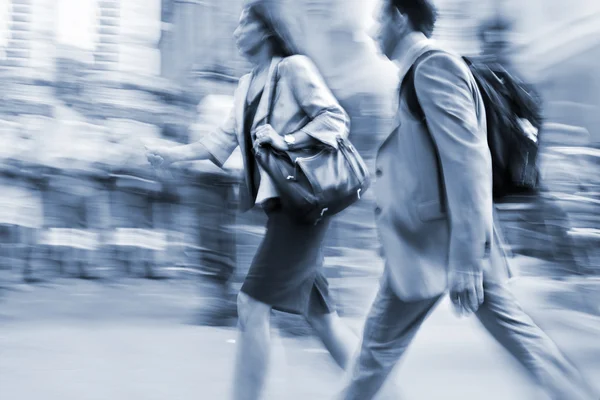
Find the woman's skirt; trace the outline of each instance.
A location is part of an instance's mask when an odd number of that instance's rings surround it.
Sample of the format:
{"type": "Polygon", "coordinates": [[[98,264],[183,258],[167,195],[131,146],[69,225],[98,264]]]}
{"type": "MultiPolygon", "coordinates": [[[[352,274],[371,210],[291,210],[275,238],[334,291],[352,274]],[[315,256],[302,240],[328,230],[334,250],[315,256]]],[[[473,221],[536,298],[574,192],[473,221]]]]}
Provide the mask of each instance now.
{"type": "Polygon", "coordinates": [[[330,220],[323,220],[316,225],[300,223],[284,212],[278,199],[270,199],[263,205],[268,218],[266,234],[255,256],[243,285],[241,291],[258,301],[271,305],[275,310],[302,315],[328,314],[334,312],[334,305],[329,292],[328,283],[322,272],[324,257],[323,244],[330,220]]]}

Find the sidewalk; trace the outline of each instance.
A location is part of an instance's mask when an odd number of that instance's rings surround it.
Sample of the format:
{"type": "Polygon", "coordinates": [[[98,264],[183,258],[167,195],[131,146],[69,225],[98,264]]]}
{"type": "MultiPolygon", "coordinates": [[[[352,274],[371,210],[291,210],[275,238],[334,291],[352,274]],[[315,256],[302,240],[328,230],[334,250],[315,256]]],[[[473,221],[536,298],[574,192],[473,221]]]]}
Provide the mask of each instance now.
{"type": "MultiPolygon", "coordinates": [[[[234,330],[183,325],[157,325],[150,323],[120,323],[12,324],[4,328],[0,337],[0,392],[5,400],[45,399],[49,400],[202,399],[213,400],[225,399],[230,388],[236,337],[234,330]]],[[[397,383],[406,399],[510,399],[521,400],[538,399],[523,372],[473,320],[455,320],[450,328],[445,321],[452,319],[442,305],[424,325],[398,372],[397,383]]],[[[330,399],[339,386],[340,374],[320,345],[314,339],[282,338],[275,335],[273,347],[273,365],[266,399],[330,399]]],[[[568,353],[591,378],[600,374],[600,355],[596,339],[578,340],[574,343],[559,343],[563,349],[570,345],[568,353]]]]}
{"type": "MultiPolygon", "coordinates": [[[[43,399],[47,400],[196,399],[217,400],[226,399],[230,388],[236,338],[235,329],[199,327],[185,324],[187,312],[169,316],[163,309],[155,316],[134,319],[125,317],[133,305],[124,305],[121,318],[83,318],[76,314],[69,318],[4,322],[0,336],[0,398],[8,400],[43,399]]],[[[416,338],[398,372],[397,383],[406,399],[507,399],[522,400],[537,399],[535,392],[519,367],[472,318],[458,320],[451,312],[448,302],[443,302],[426,322],[416,338]]],[[[339,386],[341,375],[319,343],[314,338],[282,338],[274,333],[272,373],[267,391],[267,400],[330,399],[339,386]]],[[[600,375],[600,351],[596,335],[573,334],[570,326],[577,317],[573,314],[571,320],[564,320],[556,326],[554,321],[546,320],[553,325],[548,331],[558,344],[591,379],[600,375]]],[[[173,294],[170,300],[190,310],[178,295],[173,294]]],[[[139,306],[154,308],[154,296],[140,296],[148,299],[148,304],[139,306]]],[[[357,329],[362,328],[362,321],[355,319],[349,322],[357,329]]],[[[547,317],[543,312],[534,317],[543,319],[547,317]]]]}
{"type": "MultiPolygon", "coordinates": [[[[152,281],[130,280],[114,284],[65,279],[43,286],[21,286],[6,293],[0,304],[0,399],[5,400],[76,400],[187,399],[226,400],[231,386],[236,335],[235,330],[195,326],[191,324],[203,301],[198,285],[190,281],[152,281]]],[[[401,399],[444,399],[535,400],[539,398],[521,369],[485,331],[474,318],[458,319],[452,312],[446,298],[425,322],[395,376],[401,399]]],[[[547,303],[548,293],[572,293],[568,286],[573,282],[550,281],[539,278],[520,278],[511,282],[512,288],[524,307],[592,381],[599,385],[600,367],[600,318],[547,303]]],[[[320,344],[313,338],[283,338],[274,329],[272,370],[265,400],[330,399],[339,387],[341,374],[320,344]]],[[[360,333],[363,322],[361,318],[346,319],[360,333]]],[[[371,285],[370,296],[374,295],[376,287],[371,285]]]]}

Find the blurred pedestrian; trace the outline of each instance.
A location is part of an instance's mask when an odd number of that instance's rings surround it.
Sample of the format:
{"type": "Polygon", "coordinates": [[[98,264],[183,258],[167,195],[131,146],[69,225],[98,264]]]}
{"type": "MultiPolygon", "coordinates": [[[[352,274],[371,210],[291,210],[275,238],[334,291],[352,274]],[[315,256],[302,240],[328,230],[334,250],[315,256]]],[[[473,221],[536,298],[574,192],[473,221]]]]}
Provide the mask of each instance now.
{"type": "Polygon", "coordinates": [[[270,178],[258,164],[252,151],[253,147],[267,144],[280,151],[297,150],[317,145],[336,146],[337,135],[348,133],[349,126],[348,117],[328,88],[311,60],[305,56],[294,55],[261,12],[254,6],[246,6],[242,13],[239,24],[234,34],[239,50],[254,65],[253,72],[241,78],[235,96],[235,107],[224,125],[213,134],[189,145],[172,148],[153,148],[148,151],[148,159],[153,165],[164,166],[174,162],[209,159],[222,166],[237,146],[241,146],[245,169],[246,191],[242,191],[242,209],[246,210],[260,204],[268,216],[267,233],[255,256],[238,298],[238,322],[240,331],[233,397],[237,399],[258,399],[264,386],[269,358],[270,314],[272,309],[304,315],[340,367],[347,365],[358,341],[354,334],[342,323],[335,310],[326,279],[322,273],[323,259],[323,242],[329,223],[327,218],[315,225],[301,223],[283,211],[279,196],[270,178]],[[269,111],[269,101],[274,73],[278,77],[273,107],[269,111]],[[268,116],[270,124],[262,124],[268,116]]]}
{"type": "Polygon", "coordinates": [[[350,379],[342,395],[343,399],[367,400],[373,398],[405,351],[423,322],[447,290],[458,314],[475,314],[487,330],[529,371],[540,386],[556,399],[588,399],[587,385],[575,367],[570,364],[551,340],[523,311],[506,286],[501,273],[504,261],[499,250],[500,244],[493,226],[492,167],[486,132],[486,116],[483,101],[473,75],[461,58],[436,47],[429,39],[436,19],[436,9],[429,0],[385,0],[379,20],[378,42],[385,55],[398,64],[401,78],[408,74],[414,76],[412,88],[401,86],[396,127],[380,147],[377,160],[377,181],[374,187],[377,205],[376,219],[386,258],[386,267],[379,291],[365,325],[362,344],[355,364],[351,369],[350,379]],[[418,103],[425,118],[416,118],[413,101],[418,103]]]}
{"type": "Polygon", "coordinates": [[[33,258],[39,231],[43,222],[43,211],[41,191],[44,184],[44,179],[39,173],[37,166],[38,143],[33,129],[26,124],[10,121],[1,121],[0,124],[5,125],[2,130],[3,134],[0,153],[0,188],[0,225],[6,237],[0,245],[1,249],[6,257],[10,270],[17,271],[17,265],[22,264],[22,276],[24,281],[32,283],[38,280],[40,276],[34,276],[33,265],[33,258]]]}
{"type": "MultiPolygon", "coordinates": [[[[526,255],[533,253],[538,257],[553,261],[555,266],[559,266],[559,270],[553,271],[553,276],[558,278],[581,273],[581,262],[585,263],[586,256],[577,251],[577,247],[572,238],[568,233],[571,223],[568,214],[552,196],[546,196],[542,194],[551,190],[541,181],[538,190],[533,191],[524,191],[515,196],[506,196],[501,202],[508,203],[523,203],[535,205],[531,211],[522,211],[519,217],[520,229],[534,232],[537,239],[521,252],[526,255]]],[[[515,108],[525,114],[526,119],[530,121],[529,127],[538,141],[543,142],[543,120],[535,115],[542,115],[542,98],[534,84],[523,79],[512,62],[510,55],[510,31],[512,26],[510,21],[500,16],[496,16],[483,22],[479,28],[479,40],[481,44],[481,55],[475,59],[502,79],[506,88],[514,92],[521,89],[527,92],[532,102],[525,104],[514,104],[515,108]],[[526,112],[534,109],[537,113],[526,112]]]]}

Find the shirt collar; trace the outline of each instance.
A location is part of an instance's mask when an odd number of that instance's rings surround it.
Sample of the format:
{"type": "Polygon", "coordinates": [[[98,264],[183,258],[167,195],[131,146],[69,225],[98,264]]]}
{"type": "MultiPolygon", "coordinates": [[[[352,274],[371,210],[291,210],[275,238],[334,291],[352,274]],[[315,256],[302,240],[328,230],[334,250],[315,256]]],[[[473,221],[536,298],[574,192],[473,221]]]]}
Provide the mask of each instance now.
{"type": "Polygon", "coordinates": [[[410,46],[406,52],[400,53],[396,51],[393,56],[392,59],[395,64],[399,70],[399,76],[402,77],[406,74],[412,65],[416,60],[426,49],[431,47],[434,45],[434,41],[424,36],[420,37],[417,36],[417,38],[410,46]]]}

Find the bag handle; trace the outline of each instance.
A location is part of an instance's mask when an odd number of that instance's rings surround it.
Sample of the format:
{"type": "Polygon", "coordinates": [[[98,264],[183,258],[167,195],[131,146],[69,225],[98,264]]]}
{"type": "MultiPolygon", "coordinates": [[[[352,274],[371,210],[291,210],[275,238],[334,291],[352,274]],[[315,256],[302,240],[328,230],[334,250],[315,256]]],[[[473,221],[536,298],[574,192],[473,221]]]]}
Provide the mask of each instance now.
{"type": "MultiPolygon", "coordinates": [[[[406,90],[407,105],[411,113],[421,121],[426,122],[426,117],[419,102],[415,87],[414,78],[415,72],[421,62],[422,62],[432,54],[443,52],[440,50],[436,49],[432,49],[426,51],[415,60],[404,77],[400,87],[399,96],[406,90]]],[[[440,202],[443,208],[447,207],[446,191],[444,177],[441,160],[438,147],[426,124],[425,127],[434,146],[437,166],[438,180],[439,181],[441,197],[440,202]]]]}
{"type": "MultiPolygon", "coordinates": [[[[273,71],[270,75],[270,81],[267,82],[270,86],[269,91],[262,94],[267,96],[267,113],[263,120],[257,125],[263,125],[270,124],[272,112],[273,112],[276,90],[279,77],[279,65],[282,60],[283,59],[279,59],[273,67],[273,71]]],[[[277,150],[271,146],[269,146],[270,151],[283,155],[287,153],[277,150]]],[[[253,147],[253,151],[256,155],[256,148],[253,147]]],[[[266,89],[268,85],[265,85],[265,89],[266,89]]]]}
{"type": "Polygon", "coordinates": [[[425,119],[425,115],[420,105],[414,83],[414,78],[415,72],[419,65],[423,61],[431,55],[442,51],[441,50],[433,49],[426,51],[416,59],[407,72],[402,81],[400,88],[400,94],[404,91],[406,91],[407,104],[409,109],[413,115],[421,120],[425,119]]]}

